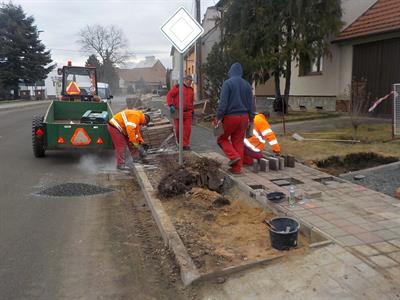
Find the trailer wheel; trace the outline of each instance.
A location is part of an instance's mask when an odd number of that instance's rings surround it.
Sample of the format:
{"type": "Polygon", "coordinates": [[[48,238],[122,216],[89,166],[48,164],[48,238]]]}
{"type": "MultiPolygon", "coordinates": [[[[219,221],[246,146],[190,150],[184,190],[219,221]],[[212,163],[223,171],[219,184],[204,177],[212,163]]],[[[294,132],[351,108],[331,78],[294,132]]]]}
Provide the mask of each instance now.
{"type": "Polygon", "coordinates": [[[45,155],[45,145],[44,141],[43,122],[44,116],[35,116],[33,117],[32,126],[32,141],[33,153],[35,157],[44,157],[45,155]],[[38,136],[37,131],[38,129],[42,129],[43,134],[38,136]]]}

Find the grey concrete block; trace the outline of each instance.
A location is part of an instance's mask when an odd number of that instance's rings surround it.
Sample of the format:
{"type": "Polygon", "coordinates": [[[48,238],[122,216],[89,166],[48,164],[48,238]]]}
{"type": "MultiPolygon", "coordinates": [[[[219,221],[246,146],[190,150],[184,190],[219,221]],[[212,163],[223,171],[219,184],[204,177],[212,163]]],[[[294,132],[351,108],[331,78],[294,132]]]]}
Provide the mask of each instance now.
{"type": "Polygon", "coordinates": [[[320,198],[322,194],[321,191],[313,190],[309,190],[311,191],[305,191],[304,193],[304,197],[305,195],[306,199],[315,199],[320,198]]]}
{"type": "Polygon", "coordinates": [[[269,170],[269,161],[267,159],[261,158],[259,162],[260,166],[260,171],[264,172],[268,172],[269,170]]]}
{"type": "Polygon", "coordinates": [[[283,157],[278,157],[279,163],[279,170],[283,170],[285,167],[285,158],[283,157]]]}
{"type": "Polygon", "coordinates": [[[292,156],[287,155],[285,158],[285,166],[290,168],[294,168],[295,166],[295,158],[296,157],[292,156]]]}
{"type": "Polygon", "coordinates": [[[252,168],[254,173],[258,173],[260,170],[260,166],[258,162],[256,161],[254,161],[253,164],[252,168]]]}
{"type": "Polygon", "coordinates": [[[279,160],[277,158],[271,157],[267,157],[267,159],[269,163],[269,170],[278,171],[279,169],[279,160]]]}

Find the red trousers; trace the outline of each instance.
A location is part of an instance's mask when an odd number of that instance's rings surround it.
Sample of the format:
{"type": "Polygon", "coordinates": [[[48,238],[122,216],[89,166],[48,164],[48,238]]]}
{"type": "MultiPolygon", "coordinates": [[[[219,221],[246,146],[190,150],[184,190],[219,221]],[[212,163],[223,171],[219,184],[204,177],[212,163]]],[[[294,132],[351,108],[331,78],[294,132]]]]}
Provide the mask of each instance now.
{"type": "Polygon", "coordinates": [[[240,171],[243,164],[244,156],[244,141],[246,130],[248,126],[249,119],[247,114],[245,115],[230,115],[224,116],[223,123],[224,133],[219,137],[217,141],[219,145],[230,160],[235,159],[239,157],[242,158],[238,162],[231,166],[233,171],[240,171]]]}
{"type": "Polygon", "coordinates": [[[261,153],[263,152],[255,152],[245,146],[244,151],[244,159],[243,163],[247,165],[253,165],[253,160],[255,159],[259,159],[264,157],[265,156],[261,153]]]}
{"type": "Polygon", "coordinates": [[[139,155],[138,150],[134,147],[131,144],[128,139],[128,137],[123,134],[117,129],[109,124],[106,126],[111,137],[115,149],[116,161],[118,166],[126,164],[125,163],[125,151],[127,146],[129,150],[133,158],[134,157],[138,157],[139,155]]]}
{"type": "MultiPolygon", "coordinates": [[[[190,146],[190,140],[192,121],[192,117],[190,114],[190,117],[188,117],[184,116],[183,121],[183,146],[190,146]]],[[[178,142],[179,144],[179,119],[174,119],[174,121],[176,136],[178,142]]]]}

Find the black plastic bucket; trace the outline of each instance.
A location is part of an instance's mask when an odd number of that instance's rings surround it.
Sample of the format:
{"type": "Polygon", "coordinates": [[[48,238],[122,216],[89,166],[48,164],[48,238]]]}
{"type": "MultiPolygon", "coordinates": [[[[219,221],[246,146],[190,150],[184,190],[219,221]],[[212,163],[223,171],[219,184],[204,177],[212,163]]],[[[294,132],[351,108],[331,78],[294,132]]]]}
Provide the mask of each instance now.
{"type": "Polygon", "coordinates": [[[289,250],[289,249],[297,246],[298,238],[298,234],[300,227],[299,222],[291,218],[283,217],[272,218],[269,222],[266,222],[270,224],[269,228],[271,244],[272,247],[278,250],[289,250]]]}

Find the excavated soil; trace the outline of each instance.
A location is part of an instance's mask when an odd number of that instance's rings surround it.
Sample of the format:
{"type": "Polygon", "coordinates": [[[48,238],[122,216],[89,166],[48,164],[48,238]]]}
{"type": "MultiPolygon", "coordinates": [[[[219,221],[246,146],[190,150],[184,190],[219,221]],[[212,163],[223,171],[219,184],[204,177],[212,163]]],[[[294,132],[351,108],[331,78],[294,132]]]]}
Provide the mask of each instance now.
{"type": "MultiPolygon", "coordinates": [[[[268,228],[262,221],[274,217],[273,213],[266,211],[251,200],[248,195],[234,186],[221,193],[197,186],[193,180],[192,187],[184,192],[173,196],[159,195],[164,207],[196,266],[202,273],[206,273],[256,260],[276,257],[281,255],[280,251],[271,248],[268,228]]],[[[146,171],[153,186],[159,186],[158,182],[166,179],[170,173],[175,178],[183,178],[178,171],[172,167],[177,164],[170,158],[162,157],[159,169],[146,171]]],[[[213,162],[199,161],[192,157],[186,157],[187,165],[190,165],[191,172],[199,171],[198,167],[192,167],[198,164],[205,166],[213,166],[213,162]]],[[[299,245],[297,249],[289,251],[288,253],[295,253],[306,250],[307,242],[303,236],[299,235],[299,245]]]]}
{"type": "Polygon", "coordinates": [[[358,153],[351,153],[347,155],[342,157],[338,156],[331,156],[325,159],[321,160],[315,161],[315,165],[323,171],[336,176],[340,174],[366,169],[398,161],[398,158],[389,156],[390,157],[386,157],[372,152],[362,152],[358,153]]]}

